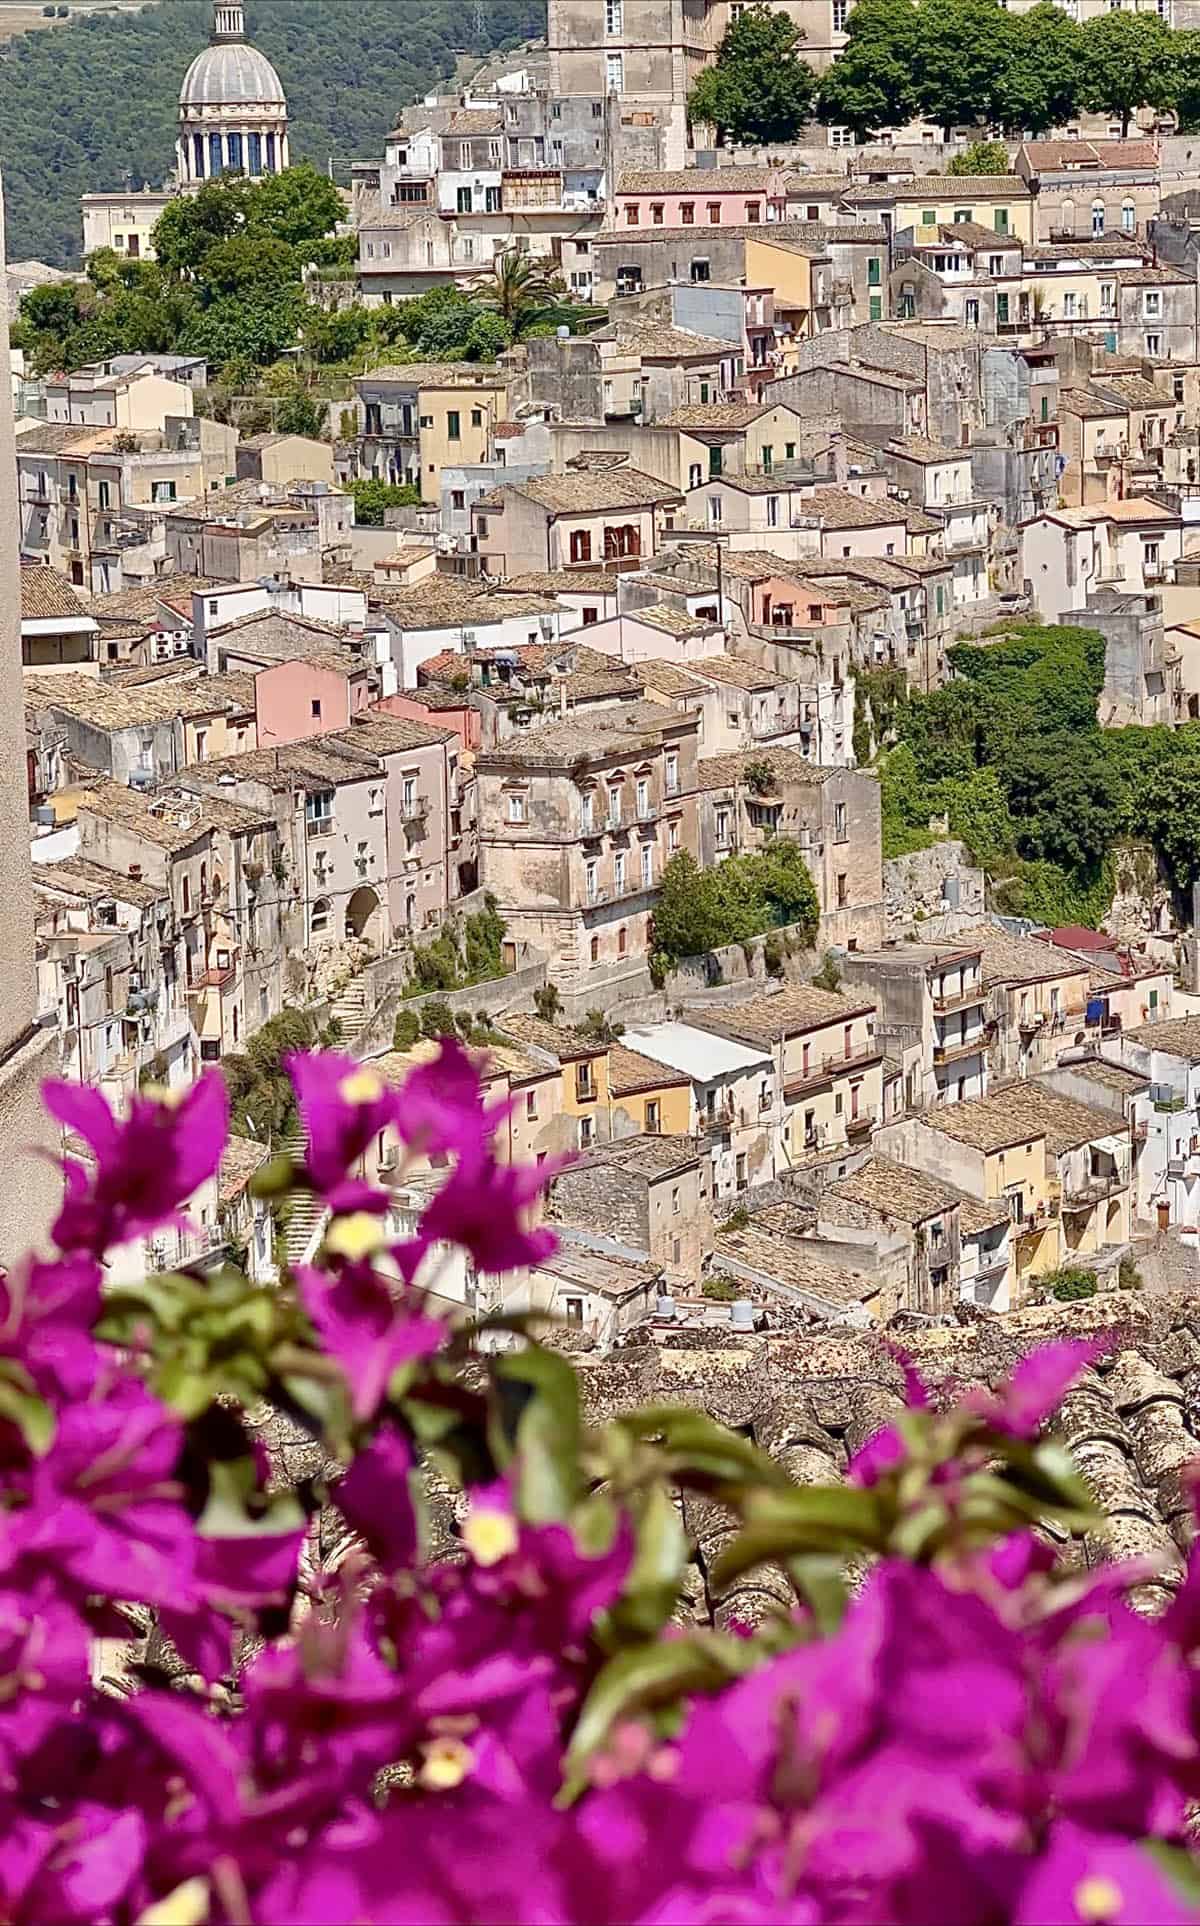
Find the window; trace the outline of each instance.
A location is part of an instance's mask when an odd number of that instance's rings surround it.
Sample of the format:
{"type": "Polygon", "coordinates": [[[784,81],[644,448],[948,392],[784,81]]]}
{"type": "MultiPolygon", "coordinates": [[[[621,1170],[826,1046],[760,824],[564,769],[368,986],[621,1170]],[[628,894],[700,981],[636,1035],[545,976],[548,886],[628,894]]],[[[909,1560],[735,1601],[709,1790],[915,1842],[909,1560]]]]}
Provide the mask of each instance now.
{"type": "Polygon", "coordinates": [[[608,789],[608,819],[610,827],[620,827],[622,812],[622,794],[620,785],[614,784],[608,789]]]}
{"type": "Polygon", "coordinates": [[[681,1208],[681,1194],[678,1186],[672,1188],[671,1199],[671,1214],[676,1215],[680,1214],[681,1208]]]}
{"type": "Polygon", "coordinates": [[[815,205],[806,205],[806,219],[810,222],[817,222],[819,219],[819,206],[815,205]]]}
{"type": "Polygon", "coordinates": [[[936,225],[936,210],[932,209],[923,209],[921,219],[923,226],[932,226],[936,225]]]}
{"type": "Polygon", "coordinates": [[[472,189],[468,186],[457,188],[456,199],[456,211],[460,214],[470,214],[472,210],[472,189]]]}
{"type": "Polygon", "coordinates": [[[614,859],[614,886],[615,894],[619,896],[624,893],[626,886],[626,858],[624,852],[617,852],[614,859]]]}
{"type": "Polygon", "coordinates": [[[483,426],[484,417],[482,408],[473,408],[471,411],[471,425],[475,428],[479,428],[483,426]]]}
{"type": "Polygon", "coordinates": [[[716,843],[718,848],[727,849],[731,841],[730,826],[731,820],[729,808],[718,808],[716,815],[716,843]]]}
{"type": "Polygon", "coordinates": [[[846,872],[838,872],[836,878],[836,899],[838,908],[844,908],[848,906],[848,877],[846,872]]]}
{"type": "Polygon", "coordinates": [[[1173,398],[1176,403],[1183,403],[1185,399],[1185,387],[1184,376],[1177,375],[1172,378],[1173,398]]]}
{"type": "Polygon", "coordinates": [[[881,286],[881,261],[879,257],[869,257],[868,262],[868,287],[877,287],[881,286]]]}
{"type": "Polygon", "coordinates": [[[745,216],[747,224],[756,224],[760,222],[760,203],[756,201],[746,203],[745,216]]]}
{"type": "Polygon", "coordinates": [[[969,223],[973,221],[973,209],[969,208],[958,208],[954,210],[953,220],[955,224],[969,223]]]}
{"type": "Polygon", "coordinates": [[[1105,210],[1103,202],[1098,199],[1092,202],[1091,215],[1091,230],[1094,238],[1100,238],[1104,235],[1105,221],[1105,210]]]}
{"type": "Polygon", "coordinates": [[[311,719],[321,721],[322,711],[322,704],[320,699],[313,699],[311,703],[311,719]]]}
{"type": "Polygon", "coordinates": [[[767,511],[767,526],[775,529],[778,525],[779,498],[775,496],[767,497],[766,507],[767,511]]]}
{"type": "Polygon", "coordinates": [[[583,1325],[583,1300],[578,1297],[566,1297],[565,1302],[565,1320],[568,1324],[583,1325]]]}
{"type": "Polygon", "coordinates": [[[526,797],[524,792],[510,792],[507,801],[507,818],[510,824],[524,824],[526,820],[526,797]]]}
{"type": "Polygon", "coordinates": [[[329,899],[319,898],[314,901],[311,911],[310,928],[312,936],[323,934],[328,928],[330,916],[330,904],[329,899]]]}
{"type": "Polygon", "coordinates": [[[1006,326],[1009,322],[1009,294],[1001,293],[996,296],[996,317],[998,326],[1006,326]]]}
{"type": "Polygon", "coordinates": [[[590,941],[590,961],[594,964],[599,961],[599,937],[593,936],[590,941]]]}
{"type": "Polygon", "coordinates": [[[1128,200],[1123,203],[1121,213],[1121,228],[1123,233],[1134,234],[1136,227],[1136,211],[1134,202],[1128,200]]]}
{"type": "Polygon", "coordinates": [[[592,550],[590,532],[586,530],[576,530],[571,532],[569,539],[569,556],[572,563],[590,563],[592,550]]]}
{"type": "Polygon", "coordinates": [[[1152,358],[1157,358],[1161,352],[1161,336],[1157,333],[1147,333],[1144,338],[1146,355],[1152,358]]]}
{"type": "Polygon", "coordinates": [[[465,510],[465,491],[461,490],[451,490],[451,502],[452,510],[461,512],[465,510]]]}
{"type": "Polygon", "coordinates": [[[847,841],[847,811],[845,802],[835,802],[834,811],[834,841],[839,842],[847,841]]]}
{"type": "Polygon", "coordinates": [[[675,853],[680,847],[680,828],[678,820],[672,820],[668,827],[668,841],[670,852],[675,853]]]}
{"type": "Polygon", "coordinates": [[[99,507],[103,510],[107,510],[110,506],[110,485],[108,481],[102,479],[98,484],[98,495],[99,507]]]}
{"type": "Polygon", "coordinates": [[[653,888],[653,844],[647,843],[642,845],[641,854],[641,886],[645,889],[653,888]]]}
{"type": "Polygon", "coordinates": [[[502,192],[500,187],[492,185],[485,188],[485,213],[500,213],[502,209],[502,192]]]}
{"type": "Polygon", "coordinates": [[[599,900],[598,877],[598,863],[594,860],[589,860],[585,866],[585,878],[586,896],[588,903],[594,903],[599,900]]]}
{"type": "Polygon", "coordinates": [[[700,463],[694,463],[689,466],[689,489],[695,489],[702,485],[702,469],[700,463]]]}
{"type": "Polygon", "coordinates": [[[665,755],[665,787],[668,794],[678,793],[679,783],[679,775],[678,754],[672,750],[665,755]]]}
{"type": "Polygon", "coordinates": [[[665,204],[661,203],[657,203],[651,205],[651,216],[653,225],[664,225],[665,204]]]}
{"type": "Polygon", "coordinates": [[[623,10],[624,0],[605,0],[605,31],[608,36],[615,36],[623,33],[623,10]]]}
{"type": "Polygon", "coordinates": [[[832,28],[835,33],[846,33],[849,8],[849,0],[832,0],[832,28]]]}
{"type": "Polygon", "coordinates": [[[882,296],[873,295],[869,297],[869,321],[878,323],[882,318],[882,296]]]}
{"type": "Polygon", "coordinates": [[[1009,230],[1009,210],[1005,207],[1001,207],[994,210],[993,224],[995,231],[1000,234],[1007,234],[1009,230]]]}
{"type": "Polygon", "coordinates": [[[593,1073],[593,1062],[589,1057],[576,1062],[576,1101],[591,1101],[596,1095],[593,1073]]]}
{"type": "Polygon", "coordinates": [[[692,258],[690,265],[690,277],[693,284],[704,284],[710,280],[710,260],[705,257],[692,258]]]}
{"type": "Polygon", "coordinates": [[[460,410],[450,410],[447,414],[447,435],[449,440],[456,441],[461,439],[461,425],[460,410]]]}
{"type": "Polygon", "coordinates": [[[722,502],[720,496],[709,496],[708,501],[708,521],[710,526],[716,526],[720,524],[722,519],[722,502]]]}
{"type": "Polygon", "coordinates": [[[1143,297],[1143,316],[1147,319],[1160,319],[1162,315],[1162,297],[1161,290],[1153,289],[1145,289],[1143,297]]]}
{"type": "Polygon", "coordinates": [[[306,799],[306,826],[310,834],[324,834],[332,830],[334,811],[334,790],[311,792],[306,799]]]}
{"type": "Polygon", "coordinates": [[[627,226],[632,227],[638,225],[640,220],[640,211],[637,203],[628,203],[625,210],[627,226]]]}
{"type": "Polygon", "coordinates": [[[525,1101],[525,1115],[527,1121],[534,1121],[537,1117],[537,1099],[535,1091],[527,1091],[525,1101]]]}
{"type": "Polygon", "coordinates": [[[620,94],[623,90],[623,56],[619,53],[609,53],[606,57],[605,67],[606,75],[606,91],[610,94],[620,94]]]}
{"type": "Polygon", "coordinates": [[[978,298],[969,297],[965,300],[964,309],[964,316],[965,324],[969,327],[979,327],[979,303],[978,298]]]}
{"type": "Polygon", "coordinates": [[[645,1129],[648,1134],[658,1134],[661,1130],[661,1105],[660,1100],[648,1099],[645,1108],[645,1129]]]}
{"type": "Polygon", "coordinates": [[[592,119],[600,119],[603,115],[603,101],[593,101],[591,104],[592,119]]]}
{"type": "Polygon", "coordinates": [[[1066,290],[1063,296],[1063,313],[1064,319],[1077,319],[1077,293],[1072,290],[1066,290]]]}
{"type": "Polygon", "coordinates": [[[595,1139],[595,1126],[594,1119],[590,1116],[586,1116],[579,1119],[578,1135],[579,1149],[585,1149],[590,1148],[595,1139]]]}
{"type": "Polygon", "coordinates": [[[680,215],[681,225],[693,225],[695,218],[694,202],[689,201],[680,203],[680,215]]]}
{"type": "Polygon", "coordinates": [[[650,815],[650,786],[648,778],[641,777],[637,780],[636,789],[636,804],[638,816],[643,819],[650,815]]]}
{"type": "Polygon", "coordinates": [[[707,206],[708,225],[719,225],[721,221],[721,203],[710,201],[707,206]]]}

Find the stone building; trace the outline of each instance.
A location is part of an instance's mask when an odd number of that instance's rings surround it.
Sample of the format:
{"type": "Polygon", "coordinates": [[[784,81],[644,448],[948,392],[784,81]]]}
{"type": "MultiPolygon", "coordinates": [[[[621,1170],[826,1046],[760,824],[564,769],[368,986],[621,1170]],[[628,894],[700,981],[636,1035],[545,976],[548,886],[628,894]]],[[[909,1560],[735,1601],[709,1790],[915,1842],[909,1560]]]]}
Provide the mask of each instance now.
{"type": "Polygon", "coordinates": [[[643,962],[651,946],[653,909],[664,867],[679,849],[698,855],[696,719],[643,700],[557,722],[505,739],[476,763],[481,883],[496,896],[512,936],[543,952],[557,981],[582,984],[598,966],[625,968],[643,962]]]}
{"type": "Polygon", "coordinates": [[[708,1160],[698,1139],[690,1136],[638,1135],[600,1145],[556,1180],[550,1199],[549,1212],[551,1219],[595,1234],[630,1253],[644,1253],[675,1279],[697,1280],[712,1239],[712,1215],[708,1184],[708,1160]]]}

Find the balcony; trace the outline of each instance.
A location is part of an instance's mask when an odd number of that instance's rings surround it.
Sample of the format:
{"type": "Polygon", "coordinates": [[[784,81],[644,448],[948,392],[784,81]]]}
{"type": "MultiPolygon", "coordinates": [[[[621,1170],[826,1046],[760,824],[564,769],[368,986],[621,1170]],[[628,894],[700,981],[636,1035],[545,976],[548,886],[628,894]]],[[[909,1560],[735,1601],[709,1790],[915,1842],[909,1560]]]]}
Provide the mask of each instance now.
{"type": "Polygon", "coordinates": [[[697,1125],[697,1134],[704,1136],[723,1135],[732,1129],[736,1120],[735,1108],[730,1102],[718,1106],[710,1111],[704,1111],[700,1113],[697,1125]]]}
{"type": "Polygon", "coordinates": [[[878,1119],[874,1112],[866,1112],[846,1119],[846,1133],[848,1140],[854,1141],[860,1140],[870,1134],[876,1126],[878,1119]]]}
{"type": "Polygon", "coordinates": [[[400,818],[404,823],[413,823],[422,822],[427,818],[429,811],[429,804],[427,798],[419,795],[402,801],[399,812],[400,818]]]}
{"type": "Polygon", "coordinates": [[[1131,1135],[1133,1143],[1138,1144],[1144,1144],[1148,1141],[1149,1128],[1147,1120],[1133,1123],[1131,1135]]]}
{"type": "Polygon", "coordinates": [[[1084,1182],[1069,1182],[1063,1185],[1061,1196],[1061,1208],[1068,1213],[1091,1209],[1097,1204],[1128,1188],[1128,1178],[1117,1169],[1107,1175],[1093,1174],[1084,1182]]]}
{"type": "Polygon", "coordinates": [[[984,1004],[986,993],[981,985],[972,990],[952,995],[940,995],[935,993],[932,997],[932,1007],[936,1016],[955,1014],[984,1004]]]}
{"type": "Polygon", "coordinates": [[[848,1056],[833,1054],[814,1060],[798,1074],[786,1079],[784,1086],[784,1096],[789,1102],[807,1090],[815,1089],[839,1076],[853,1073],[879,1062],[882,1053],[873,1046],[868,1050],[848,1056]]]}
{"type": "Polygon", "coordinates": [[[982,1030],[973,1038],[953,1040],[934,1045],[932,1054],[934,1067],[943,1067],[968,1058],[981,1055],[985,1048],[985,1039],[982,1030]]]}

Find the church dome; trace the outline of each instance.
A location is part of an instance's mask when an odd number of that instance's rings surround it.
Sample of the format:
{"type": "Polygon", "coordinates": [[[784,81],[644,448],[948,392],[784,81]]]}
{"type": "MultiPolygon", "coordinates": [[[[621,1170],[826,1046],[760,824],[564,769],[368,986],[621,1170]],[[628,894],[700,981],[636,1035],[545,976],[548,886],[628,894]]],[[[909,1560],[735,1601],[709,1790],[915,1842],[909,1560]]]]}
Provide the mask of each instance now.
{"type": "Polygon", "coordinates": [[[260,51],[243,41],[213,43],[194,59],[186,74],[180,94],[180,106],[186,108],[257,105],[283,108],[285,104],[284,89],[273,65],[260,51]]]}

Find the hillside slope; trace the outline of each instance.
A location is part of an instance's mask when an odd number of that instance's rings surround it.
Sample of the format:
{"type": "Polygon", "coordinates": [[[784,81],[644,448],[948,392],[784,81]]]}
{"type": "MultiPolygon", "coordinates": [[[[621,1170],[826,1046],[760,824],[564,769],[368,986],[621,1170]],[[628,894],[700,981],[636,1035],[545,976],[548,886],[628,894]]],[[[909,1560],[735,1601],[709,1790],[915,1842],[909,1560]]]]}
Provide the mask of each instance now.
{"type": "MultiPolygon", "coordinates": [[[[8,44],[0,58],[0,148],[8,212],[8,259],[37,257],[62,266],[77,262],[80,248],[79,197],[88,191],[160,182],[173,165],[179,88],[190,59],[205,45],[213,13],[207,0],[164,0],[140,13],[96,16],[75,21],[53,33],[28,34],[8,44]]],[[[452,74],[457,50],[483,54],[545,32],[545,0],[486,0],[481,8],[466,0],[248,0],[247,31],[278,68],[287,93],[293,128],[292,155],[324,167],[330,155],[374,157],[400,108],[452,74]]]]}

